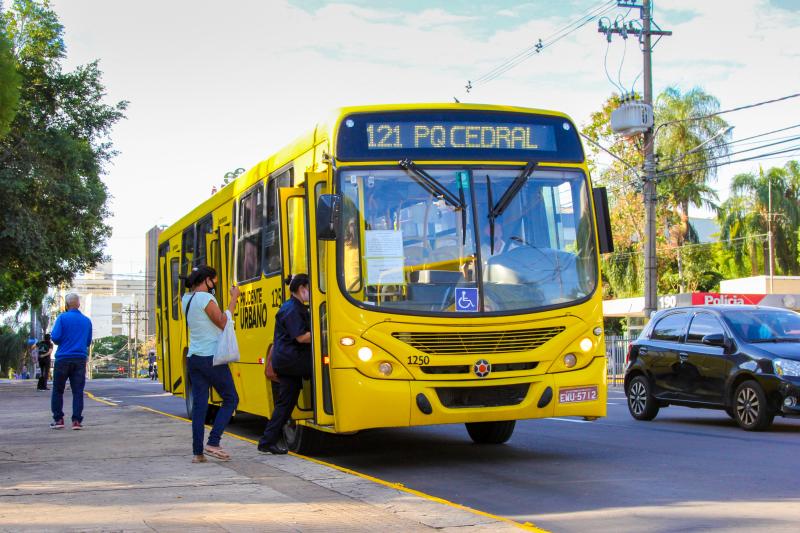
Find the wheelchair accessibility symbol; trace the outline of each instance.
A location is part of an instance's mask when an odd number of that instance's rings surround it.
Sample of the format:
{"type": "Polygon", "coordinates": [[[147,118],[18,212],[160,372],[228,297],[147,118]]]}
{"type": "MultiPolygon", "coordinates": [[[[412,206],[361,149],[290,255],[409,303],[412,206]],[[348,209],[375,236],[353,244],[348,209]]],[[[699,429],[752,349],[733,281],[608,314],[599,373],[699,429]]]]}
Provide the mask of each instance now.
{"type": "Polygon", "coordinates": [[[456,311],[478,311],[478,288],[455,288],[455,299],[456,311]]]}

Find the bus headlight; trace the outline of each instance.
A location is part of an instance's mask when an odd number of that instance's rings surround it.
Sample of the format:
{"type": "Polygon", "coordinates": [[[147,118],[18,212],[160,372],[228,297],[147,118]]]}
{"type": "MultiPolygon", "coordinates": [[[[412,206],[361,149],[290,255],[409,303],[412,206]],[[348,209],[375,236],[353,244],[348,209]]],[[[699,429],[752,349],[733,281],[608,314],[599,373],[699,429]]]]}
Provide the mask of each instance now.
{"type": "Polygon", "coordinates": [[[387,362],[384,361],[379,364],[378,369],[381,374],[385,376],[389,376],[392,372],[393,371],[393,367],[391,363],[387,362]]]}
{"type": "Polygon", "coordinates": [[[587,337],[581,340],[579,344],[580,347],[583,352],[588,353],[593,347],[593,343],[591,339],[587,337]]]}
{"type": "Polygon", "coordinates": [[[358,349],[358,356],[361,361],[366,362],[370,361],[373,355],[371,348],[365,346],[358,349]]]}
{"type": "Polygon", "coordinates": [[[574,354],[570,353],[566,354],[563,358],[563,363],[566,368],[571,368],[575,366],[577,362],[577,358],[574,354]]]}

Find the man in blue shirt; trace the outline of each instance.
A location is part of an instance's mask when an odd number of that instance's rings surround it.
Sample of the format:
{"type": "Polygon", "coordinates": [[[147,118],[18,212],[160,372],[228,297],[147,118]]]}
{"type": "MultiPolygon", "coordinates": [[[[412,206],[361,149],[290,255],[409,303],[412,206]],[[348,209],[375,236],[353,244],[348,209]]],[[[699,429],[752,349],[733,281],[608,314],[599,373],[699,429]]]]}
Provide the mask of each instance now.
{"type": "Polygon", "coordinates": [[[83,394],[85,383],[88,348],[92,340],[92,327],[91,320],[79,311],[80,303],[79,296],[73,292],[65,296],[66,311],[58,317],[51,332],[51,340],[58,346],[55,356],[51,403],[51,408],[54,421],[49,425],[53,429],[64,429],[63,396],[67,380],[69,380],[73,396],[72,425],[73,431],[82,429],[83,394]]]}

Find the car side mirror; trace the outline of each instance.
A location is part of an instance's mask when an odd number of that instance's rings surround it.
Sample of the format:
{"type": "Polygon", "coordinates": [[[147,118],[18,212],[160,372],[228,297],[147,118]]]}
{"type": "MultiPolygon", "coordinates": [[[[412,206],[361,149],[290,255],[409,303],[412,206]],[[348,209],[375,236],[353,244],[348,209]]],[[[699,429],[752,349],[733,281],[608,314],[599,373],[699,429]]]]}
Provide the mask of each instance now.
{"type": "Polygon", "coordinates": [[[702,338],[702,344],[706,345],[723,347],[727,349],[729,345],[724,334],[720,333],[714,333],[706,335],[702,338]]]}
{"type": "Polygon", "coordinates": [[[337,240],[337,230],[340,226],[342,205],[342,199],[341,195],[331,194],[324,194],[319,197],[317,204],[316,216],[317,224],[317,239],[322,240],[337,240]]]}

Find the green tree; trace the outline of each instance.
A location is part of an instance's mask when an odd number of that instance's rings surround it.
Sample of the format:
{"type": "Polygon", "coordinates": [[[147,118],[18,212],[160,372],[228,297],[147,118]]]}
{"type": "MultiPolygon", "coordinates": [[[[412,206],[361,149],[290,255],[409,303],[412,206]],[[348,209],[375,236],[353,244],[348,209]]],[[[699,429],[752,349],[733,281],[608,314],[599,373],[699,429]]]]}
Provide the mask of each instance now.
{"type": "Polygon", "coordinates": [[[639,173],[634,169],[641,168],[643,161],[643,152],[638,138],[624,138],[613,133],[610,124],[610,115],[621,103],[619,96],[614,94],[605,101],[600,111],[593,113],[588,124],[581,131],[591,142],[585,145],[589,152],[588,162],[594,183],[608,187],[610,216],[615,252],[602,258],[601,266],[604,280],[604,297],[608,298],[640,295],[643,287],[642,224],[644,214],[639,173]],[[605,150],[598,148],[599,143],[605,150]]]}
{"type": "Polygon", "coordinates": [[[4,324],[0,326],[0,377],[8,377],[11,370],[19,370],[23,362],[26,352],[28,333],[27,325],[16,329],[8,324],[4,324]]]}
{"type": "Polygon", "coordinates": [[[115,154],[109,138],[111,127],[122,118],[127,102],[108,105],[104,103],[105,91],[97,61],[81,66],[70,72],[63,72],[61,62],[65,56],[62,27],[47,1],[16,0],[4,14],[6,36],[12,43],[16,69],[22,80],[18,110],[7,136],[0,140],[0,193],[5,205],[0,227],[0,310],[5,310],[20,302],[40,303],[48,287],[71,281],[75,273],[90,269],[102,259],[102,250],[111,229],[103,222],[109,214],[107,207],[108,192],[101,178],[106,164],[115,154]]]}
{"type": "Polygon", "coordinates": [[[6,33],[3,15],[2,3],[0,3],[0,140],[8,133],[10,125],[15,115],[19,98],[19,90],[20,78],[17,73],[15,60],[12,51],[12,44],[6,33]]]}
{"type": "Polygon", "coordinates": [[[773,167],[766,171],[760,169],[758,175],[751,173],[738,174],[732,179],[730,197],[721,207],[718,217],[722,240],[740,241],[745,244],[730,247],[729,258],[729,268],[741,275],[749,268],[749,275],[767,274],[769,270],[769,241],[767,237],[770,229],[770,205],[772,223],[774,271],[788,275],[800,275],[800,259],[798,255],[798,228],[800,224],[800,164],[796,161],[790,161],[783,168],[773,167]]]}

